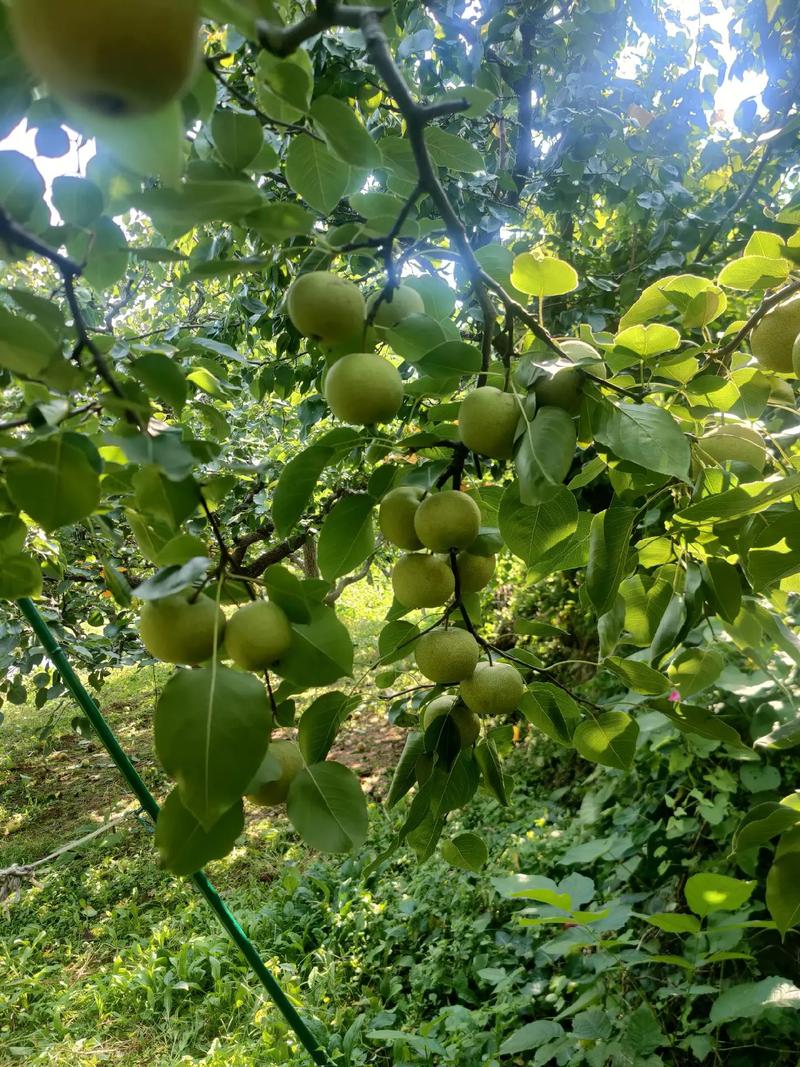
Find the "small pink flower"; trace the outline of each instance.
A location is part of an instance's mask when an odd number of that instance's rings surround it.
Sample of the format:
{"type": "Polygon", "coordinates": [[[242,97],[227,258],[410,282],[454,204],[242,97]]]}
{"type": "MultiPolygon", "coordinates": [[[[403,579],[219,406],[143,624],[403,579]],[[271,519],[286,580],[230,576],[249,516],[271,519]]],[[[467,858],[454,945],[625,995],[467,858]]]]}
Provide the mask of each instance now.
{"type": "Polygon", "coordinates": [[[678,703],[681,699],[679,691],[673,688],[670,692],[667,698],[670,702],[674,703],[678,703]]]}

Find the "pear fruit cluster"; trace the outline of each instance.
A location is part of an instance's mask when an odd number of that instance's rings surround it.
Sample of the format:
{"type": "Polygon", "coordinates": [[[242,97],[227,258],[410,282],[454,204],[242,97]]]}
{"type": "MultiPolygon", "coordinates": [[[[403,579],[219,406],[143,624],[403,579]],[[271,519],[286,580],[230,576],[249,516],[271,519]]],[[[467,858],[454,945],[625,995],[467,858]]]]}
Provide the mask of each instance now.
{"type": "Polygon", "coordinates": [[[34,75],[46,84],[57,97],[102,115],[122,118],[158,111],[180,95],[190,83],[197,66],[200,10],[199,0],[82,0],[10,0],[10,22],[19,50],[34,75]]]}
{"type": "Polygon", "coordinates": [[[392,574],[392,583],[396,599],[406,608],[429,608],[445,604],[455,593],[455,575],[450,564],[449,551],[456,550],[456,568],[459,576],[461,592],[477,592],[488,584],[494,573],[496,562],[494,555],[486,556],[469,552],[480,532],[480,510],[472,498],[460,490],[445,490],[429,494],[416,487],[402,486],[390,491],[382,500],[379,511],[379,526],[387,540],[407,552],[396,561],[392,574]]]}
{"type": "Polygon", "coordinates": [[[394,364],[375,352],[359,351],[357,347],[366,347],[368,317],[374,311],[375,326],[391,328],[409,316],[424,311],[424,305],[421,296],[410,286],[398,285],[385,299],[377,292],[366,304],[360,289],[352,282],[328,271],[311,271],[297,277],[287,292],[286,307],[290,320],[301,334],[327,347],[345,346],[345,353],[332,361],[324,376],[323,392],[329,407],[336,417],[349,424],[370,426],[391,421],[399,412],[404,396],[403,380],[394,364]],[[348,345],[353,345],[353,351],[346,351],[348,345]]]}
{"type": "Polygon", "coordinates": [[[145,602],[140,613],[139,633],[145,648],[156,658],[172,664],[195,666],[215,657],[231,660],[243,670],[257,672],[265,670],[287,652],[291,643],[292,633],[287,617],[279,606],[268,601],[258,601],[242,606],[228,620],[211,597],[185,590],[181,593],[145,602]]]}

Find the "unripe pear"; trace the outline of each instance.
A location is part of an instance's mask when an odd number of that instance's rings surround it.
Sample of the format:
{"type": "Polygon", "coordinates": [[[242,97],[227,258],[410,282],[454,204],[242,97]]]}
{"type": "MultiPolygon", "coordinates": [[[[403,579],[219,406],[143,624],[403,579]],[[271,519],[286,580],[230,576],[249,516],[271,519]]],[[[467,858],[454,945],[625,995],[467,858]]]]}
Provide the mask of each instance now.
{"type": "Polygon", "coordinates": [[[383,535],[394,545],[407,550],[414,550],[422,547],[422,543],[417,536],[414,525],[414,516],[424,495],[424,489],[410,486],[402,486],[389,491],[380,503],[378,522],[383,535]]]}
{"type": "Polygon", "coordinates": [[[500,459],[512,458],[514,437],[521,412],[516,397],[492,386],[483,386],[469,393],[460,404],[458,416],[459,433],[461,440],[470,450],[482,455],[500,459]]]}
{"type": "Polygon", "coordinates": [[[416,512],[414,519],[415,530],[421,542],[434,552],[446,552],[452,548],[461,549],[466,548],[474,542],[479,533],[481,517],[479,508],[471,497],[457,490],[446,490],[427,496],[422,502],[416,512]]]}
{"type": "Polygon", "coordinates": [[[709,457],[719,463],[731,461],[746,463],[761,473],[766,465],[767,455],[766,445],[758,432],[751,428],[740,424],[730,423],[712,431],[700,438],[698,445],[702,456],[709,457]]]}
{"type": "Polygon", "coordinates": [[[292,638],[292,632],[286,615],[278,605],[264,600],[259,600],[242,606],[232,615],[227,624],[225,644],[227,653],[237,665],[246,670],[257,672],[266,670],[268,666],[280,658],[289,648],[292,638]]]}
{"type": "Polygon", "coordinates": [[[168,663],[197,665],[212,657],[215,651],[215,635],[218,649],[222,642],[226,624],[224,615],[213,600],[203,595],[198,596],[194,601],[190,600],[191,590],[157,600],[145,602],[141,611],[139,627],[140,636],[145,647],[154,657],[168,663]]]}
{"type": "Polygon", "coordinates": [[[769,370],[785,374],[795,374],[792,357],[794,344],[800,333],[800,294],[796,294],[769,311],[760,321],[753,330],[750,337],[750,345],[754,356],[761,366],[769,370]]]}
{"type": "Polygon", "coordinates": [[[492,580],[496,567],[496,555],[485,556],[475,555],[465,551],[457,553],[456,564],[459,575],[461,593],[472,593],[480,591],[492,580]]]}
{"type": "Polygon", "coordinates": [[[302,754],[296,743],[290,740],[276,740],[270,742],[262,764],[247,789],[247,798],[257,804],[272,806],[285,802],[292,782],[305,765],[302,754]],[[274,772],[274,761],[280,766],[280,776],[277,780],[271,777],[274,772]]]}
{"type": "Polygon", "coordinates": [[[538,406],[553,406],[562,408],[570,414],[575,415],[579,412],[583,383],[583,374],[576,368],[564,368],[559,370],[551,377],[536,382],[534,389],[538,406]]]}
{"type": "Polygon", "coordinates": [[[473,636],[465,630],[457,628],[450,628],[445,630],[434,630],[424,634],[417,640],[415,647],[415,658],[417,666],[421,673],[431,681],[440,684],[459,682],[472,675],[478,662],[479,647],[473,636]]]}
{"type": "Polygon", "coordinates": [[[45,82],[56,96],[107,116],[121,117],[156,111],[178,96],[193,77],[198,52],[199,0],[84,0],[12,0],[9,15],[18,47],[34,74],[45,82]]]}
{"type": "Polygon", "coordinates": [[[458,729],[461,744],[463,748],[471,747],[480,735],[480,720],[471,710],[459,703],[457,698],[452,696],[441,696],[430,702],[425,709],[423,715],[423,729],[427,730],[436,719],[443,716],[449,715],[458,729]]]}
{"type": "Polygon", "coordinates": [[[286,299],[289,318],[301,334],[331,344],[357,336],[364,330],[365,306],[362,294],[354,283],[330,272],[315,271],[299,275],[289,288],[286,299]]]}
{"type": "Polygon", "coordinates": [[[404,395],[402,379],[396,368],[384,358],[373,353],[352,353],[339,360],[329,368],[325,379],[324,394],[333,414],[345,422],[355,425],[369,425],[391,421],[399,411],[404,395]]]}
{"type": "Polygon", "coordinates": [[[440,606],[446,603],[453,595],[455,586],[453,573],[448,561],[438,557],[419,553],[411,553],[400,557],[395,564],[392,574],[392,584],[396,599],[406,608],[423,608],[440,606]]]}
{"type": "Polygon", "coordinates": [[[483,662],[478,664],[473,675],[460,683],[460,697],[473,712],[492,716],[510,713],[517,708],[524,692],[524,682],[518,670],[512,664],[483,662]]]}
{"type": "MultiPolygon", "coordinates": [[[[373,320],[376,326],[391,328],[411,315],[424,313],[425,308],[423,299],[418,292],[409,286],[401,285],[392,290],[390,297],[381,300],[373,320]]],[[[378,299],[380,293],[375,293],[367,301],[367,315],[371,311],[378,299]]]]}

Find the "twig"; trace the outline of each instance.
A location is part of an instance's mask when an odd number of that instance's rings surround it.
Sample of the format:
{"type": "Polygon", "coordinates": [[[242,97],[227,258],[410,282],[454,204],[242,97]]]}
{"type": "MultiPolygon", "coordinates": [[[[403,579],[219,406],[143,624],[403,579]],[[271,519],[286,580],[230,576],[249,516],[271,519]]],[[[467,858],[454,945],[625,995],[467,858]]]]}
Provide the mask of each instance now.
{"type": "Polygon", "coordinates": [[[724,223],[731,219],[735,219],[739,208],[748,200],[756,186],[770,158],[773,145],[770,141],[765,147],[761,158],[750,180],[725,215],[713,225],[699,246],[694,258],[695,263],[701,262],[716,239],[724,223]]]}
{"type": "Polygon", "coordinates": [[[272,125],[289,132],[305,133],[313,139],[324,143],[322,138],[318,136],[305,126],[272,118],[262,111],[255,102],[223,76],[216,66],[222,56],[207,56],[204,61],[208,70],[222,87],[245,108],[253,112],[263,125],[272,125]]]}
{"type": "Polygon", "coordinates": [[[720,361],[737,349],[740,343],[744,340],[763,317],[774,307],[781,303],[794,293],[800,291],[800,280],[792,282],[763,300],[756,310],[732,339],[720,348],[709,354],[710,358],[720,361]]]}

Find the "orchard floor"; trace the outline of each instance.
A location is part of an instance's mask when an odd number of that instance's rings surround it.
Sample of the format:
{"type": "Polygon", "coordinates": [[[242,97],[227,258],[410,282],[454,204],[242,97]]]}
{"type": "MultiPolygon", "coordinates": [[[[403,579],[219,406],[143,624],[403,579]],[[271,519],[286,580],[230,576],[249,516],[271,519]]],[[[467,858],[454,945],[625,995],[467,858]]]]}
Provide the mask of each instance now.
{"type": "MultiPolygon", "coordinates": [[[[437,855],[419,867],[409,849],[372,865],[386,848],[399,820],[380,805],[405,732],[387,722],[385,704],[374,698],[345,725],[335,754],[358,772],[370,803],[370,838],[353,857],[318,857],[301,846],[282,812],[250,808],[243,843],[208,872],[281,983],[331,1049],[336,1065],[494,1067],[529,1063],[632,1067],[706,1065],[796,1067],[800,1012],[785,1010],[711,1026],[709,1009],[729,987],[778,975],[798,983],[798,939],[781,946],[775,934],[745,945],[741,929],[722,945],[735,959],[695,973],[687,947],[683,964],[649,963],[643,949],[675,959],[683,950],[678,936],[659,938],[640,914],[674,908],[683,868],[726,869],[729,835],[688,810],[679,818],[663,805],[663,797],[703,789],[703,751],[680,735],[660,741],[629,775],[591,767],[548,742],[523,734],[507,760],[516,785],[509,809],[482,792],[448,827],[448,835],[471,829],[485,837],[490,859],[479,875],[456,870],[437,855]],[[611,915],[582,943],[582,929],[519,925],[523,901],[509,901],[497,889],[516,872],[549,876],[588,903],[593,899],[611,915]]],[[[311,1063],[192,886],[158,869],[147,823],[132,812],[118,826],[35,871],[0,908],[0,1067],[180,1067],[254,1067],[311,1063]]],[[[41,738],[53,708],[9,707],[0,731],[0,868],[35,861],[132,806],[117,770],[95,739],[72,732],[73,708],[66,703],[54,728],[41,738]]],[[[167,674],[149,669],[118,672],[100,692],[99,702],[145,780],[159,798],[168,788],[152,752],[151,723],[155,692],[167,674]]],[[[348,590],[341,606],[360,649],[356,675],[364,669],[386,607],[387,591],[363,586],[348,590]]],[[[727,773],[732,811],[739,767],[732,763],[727,773]]]]}

